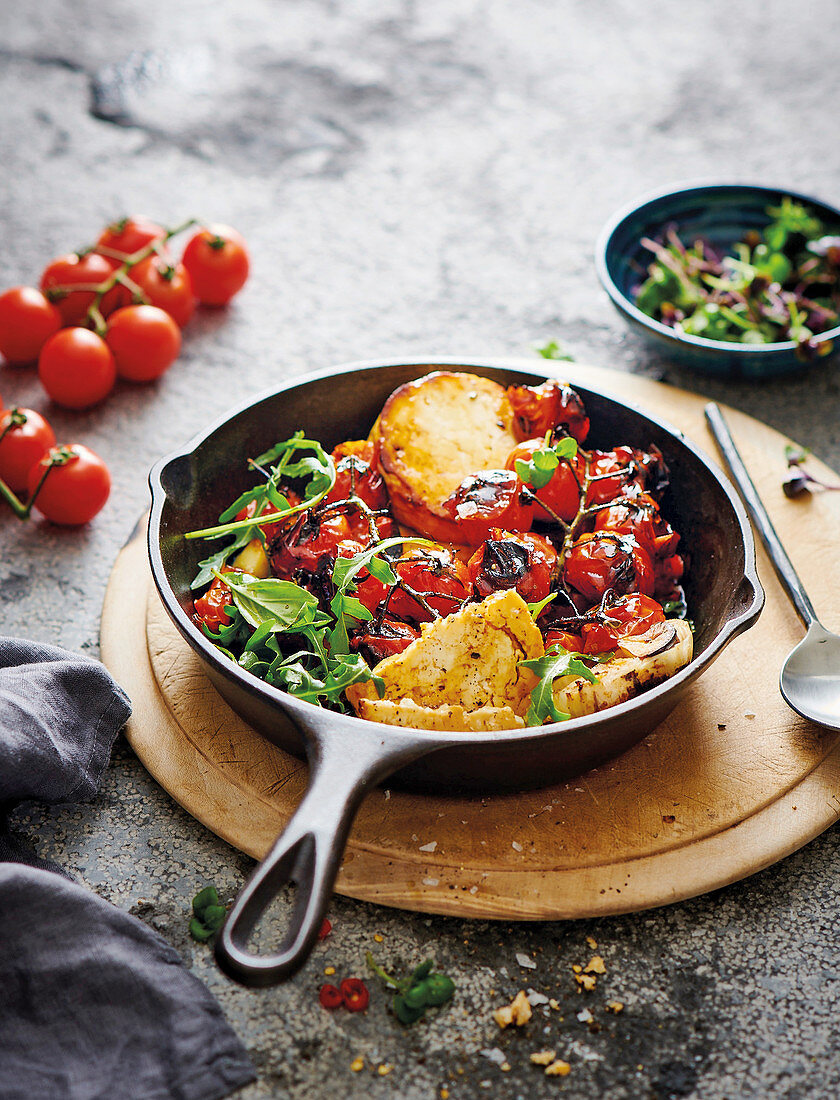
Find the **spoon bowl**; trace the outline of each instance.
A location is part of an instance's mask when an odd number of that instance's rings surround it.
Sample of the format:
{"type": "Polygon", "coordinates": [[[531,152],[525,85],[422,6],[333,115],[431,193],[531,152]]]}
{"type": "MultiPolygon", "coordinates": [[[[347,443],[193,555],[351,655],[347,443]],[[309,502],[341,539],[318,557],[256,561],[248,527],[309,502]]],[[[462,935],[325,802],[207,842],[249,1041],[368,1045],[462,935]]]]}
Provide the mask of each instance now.
{"type": "Polygon", "coordinates": [[[780,689],[783,697],[790,707],[802,716],[830,729],[840,730],[840,636],[825,629],[815,618],[810,625],[804,639],[792,650],[785,662],[780,675],[780,689]]]}

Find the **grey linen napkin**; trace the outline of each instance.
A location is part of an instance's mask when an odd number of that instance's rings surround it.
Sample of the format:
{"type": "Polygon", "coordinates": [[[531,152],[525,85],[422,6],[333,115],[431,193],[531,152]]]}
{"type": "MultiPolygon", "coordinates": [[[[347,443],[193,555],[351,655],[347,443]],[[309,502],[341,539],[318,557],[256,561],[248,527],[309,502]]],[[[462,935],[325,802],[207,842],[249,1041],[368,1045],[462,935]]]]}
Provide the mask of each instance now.
{"type": "Polygon", "coordinates": [[[177,953],[146,925],[54,871],[27,851],[6,830],[5,816],[14,805],[25,799],[58,802],[77,801],[94,795],[115,738],[130,713],[129,701],[100,664],[57,648],[0,636],[0,1100],[217,1100],[256,1078],[246,1053],[208,989],[184,968],[177,953]]]}

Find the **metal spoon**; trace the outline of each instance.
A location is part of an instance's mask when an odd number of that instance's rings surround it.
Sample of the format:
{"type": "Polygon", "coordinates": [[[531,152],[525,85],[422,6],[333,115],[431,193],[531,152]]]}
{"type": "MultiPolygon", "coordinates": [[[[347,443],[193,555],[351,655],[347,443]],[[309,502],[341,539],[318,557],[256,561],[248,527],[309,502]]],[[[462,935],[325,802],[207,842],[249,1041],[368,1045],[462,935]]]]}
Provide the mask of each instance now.
{"type": "Polygon", "coordinates": [[[809,598],[775,530],[737,449],[718,405],[712,402],[705,406],[705,416],[782,584],[807,629],[804,639],[791,651],[781,670],[780,681],[781,694],[790,707],[804,717],[831,729],[840,730],[840,637],[829,631],[819,622],[809,598]]]}

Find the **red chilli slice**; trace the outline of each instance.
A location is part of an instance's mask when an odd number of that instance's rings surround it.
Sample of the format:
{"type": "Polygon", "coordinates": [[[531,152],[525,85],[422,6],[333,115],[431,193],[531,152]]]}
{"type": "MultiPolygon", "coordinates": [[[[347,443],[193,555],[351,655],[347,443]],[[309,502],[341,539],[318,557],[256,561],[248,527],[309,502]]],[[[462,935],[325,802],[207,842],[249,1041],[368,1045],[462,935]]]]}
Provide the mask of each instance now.
{"type": "Polygon", "coordinates": [[[363,1011],[369,1006],[370,994],[365,984],[361,979],[355,978],[343,979],[340,985],[340,995],[347,1010],[351,1012],[358,1012],[363,1011]]]}
{"type": "Polygon", "coordinates": [[[327,983],[321,986],[319,993],[319,1001],[322,1006],[327,1009],[332,1010],[336,1009],[344,1003],[344,998],[342,993],[336,986],[327,983]]]}

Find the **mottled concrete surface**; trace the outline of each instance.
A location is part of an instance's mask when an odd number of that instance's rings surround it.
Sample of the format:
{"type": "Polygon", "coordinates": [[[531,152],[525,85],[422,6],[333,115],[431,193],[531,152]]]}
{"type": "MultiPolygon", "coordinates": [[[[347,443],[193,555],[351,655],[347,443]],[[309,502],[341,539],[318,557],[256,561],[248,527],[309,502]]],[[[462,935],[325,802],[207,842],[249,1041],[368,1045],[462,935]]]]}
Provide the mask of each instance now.
{"type": "MultiPolygon", "coordinates": [[[[0,565],[4,630],[96,654],[100,604],[112,560],[146,504],[145,472],[151,462],[239,399],[294,374],[352,359],[410,354],[512,355],[556,336],[581,360],[655,376],[720,397],[785,430],[840,467],[837,364],[798,379],[758,385],[705,381],[655,356],[624,330],[597,284],[591,253],[598,230],[614,208],[648,189],[688,177],[749,178],[809,190],[840,203],[840,126],[836,58],[840,13],[835,0],[754,5],[476,0],[252,0],[247,4],[91,2],[21,4],[0,2],[0,286],[35,280],[48,257],[92,239],[101,223],[129,210],[174,222],[192,213],[237,225],[253,246],[253,280],[231,309],[197,318],[178,363],[156,386],[119,389],[105,405],[80,415],[49,408],[30,371],[0,369],[3,397],[48,411],[61,438],[78,437],[106,457],[116,478],[113,500],[88,531],[61,531],[0,516],[4,552],[0,565]]],[[[497,925],[418,916],[335,899],[335,932],[297,979],[277,990],[247,993],[224,980],[186,932],[189,898],[206,881],[232,895],[250,864],[181,811],[120,743],[100,795],[92,805],[19,811],[18,826],[95,890],[158,927],[217,994],[260,1071],[242,1099],[324,1097],[481,1097],[824,1098],[840,1093],[837,1024],[839,832],[833,829],[784,864],[714,895],[641,916],[568,924],[497,925]],[[315,1002],[325,964],[357,974],[376,930],[382,958],[399,964],[432,954],[459,982],[455,1006],[409,1031],[397,1026],[379,990],[367,1015],[327,1014],[315,1002]],[[538,1009],[526,1034],[497,1031],[489,1012],[524,984],[559,1000],[560,1011],[538,1009]],[[596,938],[609,972],[588,1000],[572,991],[569,967],[588,958],[587,934],[596,938]],[[545,1079],[527,1055],[544,1044],[573,1064],[566,1078],[545,1079]],[[613,996],[625,1003],[621,1016],[606,1016],[602,1006],[613,996]],[[516,952],[533,954],[536,970],[522,970],[516,952]],[[367,1065],[355,1076],[348,1067],[360,1053],[367,1065]],[[594,1024],[577,1017],[589,1005],[594,1024]]]]}

